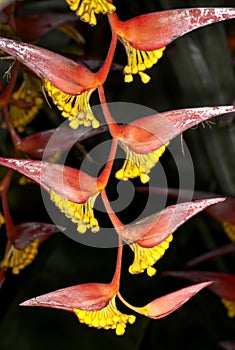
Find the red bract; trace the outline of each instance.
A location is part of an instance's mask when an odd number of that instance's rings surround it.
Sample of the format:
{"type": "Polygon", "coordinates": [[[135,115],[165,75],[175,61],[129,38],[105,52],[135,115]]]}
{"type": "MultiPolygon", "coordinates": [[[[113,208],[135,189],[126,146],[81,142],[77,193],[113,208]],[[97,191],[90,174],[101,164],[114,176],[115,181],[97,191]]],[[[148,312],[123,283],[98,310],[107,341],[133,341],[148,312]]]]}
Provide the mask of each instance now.
{"type": "Polygon", "coordinates": [[[109,15],[110,22],[113,29],[120,37],[128,41],[133,46],[140,50],[149,51],[155,50],[164,47],[179,37],[193,30],[210,24],[234,18],[235,16],[235,8],[191,8],[189,9],[176,9],[142,15],[131,19],[127,21],[120,21],[115,13],[109,15]]]}
{"type": "Polygon", "coordinates": [[[65,198],[76,203],[82,203],[86,202],[88,198],[98,192],[97,183],[97,179],[92,177],[85,173],[79,170],[58,164],[55,164],[47,162],[32,160],[21,159],[5,158],[0,158],[0,165],[7,167],[19,172],[38,184],[48,192],[52,190],[56,192],[65,198]]]}
{"type": "MultiPolygon", "coordinates": [[[[171,140],[176,136],[196,125],[211,118],[222,114],[226,114],[235,111],[235,106],[227,106],[207,107],[184,109],[165,112],[149,116],[150,117],[141,118],[127,125],[122,126],[116,124],[108,110],[106,105],[102,106],[106,112],[106,118],[110,128],[113,137],[117,138],[121,145],[127,153],[127,158],[122,167],[116,174],[116,177],[121,180],[125,180],[139,176],[141,181],[145,184],[149,179],[148,173],[156,164],[163,153],[170,140],[171,140]]],[[[99,89],[101,98],[103,97],[103,93],[101,89],[99,89]]]]}
{"type": "Polygon", "coordinates": [[[118,233],[120,234],[122,238],[129,242],[133,242],[138,243],[141,247],[148,248],[154,247],[162,242],[180,227],[184,223],[192,217],[198,213],[202,211],[209,206],[214,204],[225,200],[225,198],[215,198],[217,199],[198,200],[198,201],[182,203],[170,206],[160,212],[147,217],[138,222],[120,227],[117,228],[118,233]]]}
{"type": "Polygon", "coordinates": [[[110,24],[112,28],[116,33],[123,44],[127,54],[128,62],[124,69],[125,82],[133,82],[133,74],[139,74],[143,83],[149,83],[150,77],[143,72],[157,63],[162,56],[166,45],[170,44],[174,40],[195,29],[214,23],[230,19],[235,17],[235,8],[193,8],[191,9],[179,9],[147,14],[136,17],[124,22],[119,20],[118,16],[114,13],[109,15],[110,24]]]}
{"type": "Polygon", "coordinates": [[[211,285],[213,282],[210,281],[208,282],[201,283],[184,288],[163,296],[156,299],[149,303],[143,307],[135,307],[131,305],[124,300],[120,294],[118,294],[123,303],[131,309],[136,312],[146,316],[153,319],[159,319],[165,317],[175,311],[179,308],[185,303],[202,289],[211,285]]]}

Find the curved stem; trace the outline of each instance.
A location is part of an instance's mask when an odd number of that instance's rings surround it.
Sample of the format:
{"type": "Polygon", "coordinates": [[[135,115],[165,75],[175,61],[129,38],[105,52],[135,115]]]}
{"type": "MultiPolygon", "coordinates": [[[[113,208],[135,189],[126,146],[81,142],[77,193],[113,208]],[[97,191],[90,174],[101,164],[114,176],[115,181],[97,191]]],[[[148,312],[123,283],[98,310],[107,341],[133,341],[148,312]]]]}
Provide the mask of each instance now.
{"type": "Polygon", "coordinates": [[[121,27],[122,23],[119,19],[116,13],[117,12],[113,12],[113,13],[108,14],[108,18],[110,26],[114,32],[115,31],[118,35],[119,30],[121,27]]]}
{"type": "Polygon", "coordinates": [[[112,144],[107,162],[107,163],[104,169],[101,174],[98,178],[97,180],[97,184],[99,191],[106,187],[107,183],[109,179],[115,157],[117,146],[117,140],[115,139],[113,139],[112,144]]]}
{"type": "Polygon", "coordinates": [[[112,31],[112,36],[110,45],[105,61],[103,65],[96,74],[101,82],[105,82],[106,79],[110,69],[113,59],[116,47],[117,41],[117,37],[116,33],[112,31]]]}
{"type": "Polygon", "coordinates": [[[101,193],[101,196],[107,212],[112,223],[115,228],[122,227],[123,225],[123,224],[118,218],[111,207],[105,190],[103,189],[101,193]]]}
{"type": "Polygon", "coordinates": [[[118,247],[117,258],[115,272],[111,283],[114,285],[116,290],[118,290],[119,289],[121,273],[122,260],[122,256],[123,250],[122,240],[120,236],[118,236],[118,247]]]}
{"type": "Polygon", "coordinates": [[[14,146],[18,149],[22,142],[21,138],[20,137],[13,126],[11,121],[9,113],[8,108],[7,106],[4,106],[3,110],[5,118],[7,125],[8,130],[11,136],[14,146]]]}
{"type": "Polygon", "coordinates": [[[104,89],[102,85],[101,84],[98,88],[99,99],[100,99],[102,110],[106,121],[109,127],[109,130],[113,138],[118,138],[119,131],[119,127],[116,123],[111,114],[107,104],[105,94],[104,89]]]}
{"type": "Polygon", "coordinates": [[[118,298],[122,301],[123,304],[132,310],[138,313],[146,316],[145,307],[141,308],[142,307],[138,308],[140,307],[135,307],[127,302],[122,296],[118,290],[117,294],[118,298]]]}
{"type": "Polygon", "coordinates": [[[10,239],[14,226],[10,213],[7,198],[5,189],[2,193],[2,200],[3,212],[6,222],[6,227],[7,237],[10,239]]]}

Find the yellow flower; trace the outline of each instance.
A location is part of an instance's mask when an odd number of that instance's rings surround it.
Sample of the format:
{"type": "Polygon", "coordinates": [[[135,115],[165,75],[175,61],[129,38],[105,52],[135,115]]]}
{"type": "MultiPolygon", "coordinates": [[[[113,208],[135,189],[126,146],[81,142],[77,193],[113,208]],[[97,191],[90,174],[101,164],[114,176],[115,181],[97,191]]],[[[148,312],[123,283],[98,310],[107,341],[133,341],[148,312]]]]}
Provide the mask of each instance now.
{"type": "Polygon", "coordinates": [[[227,313],[228,317],[232,318],[235,317],[235,303],[234,301],[223,298],[221,300],[223,304],[226,308],[227,309],[227,313]]]}
{"type": "Polygon", "coordinates": [[[227,221],[224,221],[222,224],[224,230],[230,240],[235,243],[235,225],[234,225],[231,223],[227,221]]]}
{"type": "Polygon", "coordinates": [[[79,125],[90,126],[97,129],[100,125],[99,121],[96,119],[91,109],[89,104],[89,100],[91,95],[95,89],[91,89],[83,92],[79,95],[71,95],[63,92],[58,89],[52,85],[49,81],[45,79],[44,84],[45,88],[52,99],[54,104],[57,105],[58,109],[62,111],[62,116],[69,119],[69,125],[74,129],[78,129],[79,125]]]}
{"type": "Polygon", "coordinates": [[[165,152],[166,147],[169,143],[150,153],[146,154],[138,154],[132,151],[126,146],[121,142],[122,147],[126,150],[126,159],[121,169],[117,171],[115,175],[117,179],[122,180],[127,180],[130,178],[140,177],[141,182],[144,184],[148,182],[150,178],[148,174],[149,174],[151,169],[155,166],[161,156],[165,152]]]}
{"type": "Polygon", "coordinates": [[[97,24],[96,16],[95,15],[100,13],[105,14],[114,12],[116,9],[114,5],[110,3],[106,0],[66,0],[67,3],[72,11],[75,11],[76,15],[80,17],[83,21],[88,23],[93,26],[97,24]]]}
{"type": "Polygon", "coordinates": [[[146,270],[148,275],[151,277],[152,276],[156,274],[156,270],[153,266],[164,254],[166,249],[168,249],[170,241],[171,242],[174,236],[170,235],[167,239],[158,245],[154,247],[150,248],[146,248],[142,247],[136,243],[133,243],[129,245],[132,250],[133,250],[134,254],[134,259],[133,263],[129,268],[129,272],[132,274],[138,274],[143,272],[146,270]]]}
{"type": "Polygon", "coordinates": [[[5,255],[2,261],[0,266],[3,267],[7,268],[11,268],[13,274],[19,274],[20,270],[24,269],[27,265],[31,264],[35,258],[38,252],[39,240],[37,239],[28,244],[24,249],[20,250],[15,248],[14,245],[11,245],[9,250],[8,251],[5,255]]]}
{"type": "Polygon", "coordinates": [[[134,324],[136,317],[133,315],[127,315],[122,313],[117,309],[115,299],[115,295],[110,301],[107,306],[99,310],[91,311],[75,309],[75,307],[73,310],[76,315],[81,323],[84,323],[91,327],[100,328],[107,329],[105,330],[111,329],[115,329],[116,335],[122,335],[125,333],[126,323],[134,324]]]}
{"type": "Polygon", "coordinates": [[[41,81],[38,79],[27,73],[23,73],[23,81],[19,89],[13,93],[12,98],[12,102],[16,101],[17,102],[23,101],[27,105],[20,107],[17,103],[15,104],[12,103],[10,106],[10,114],[11,120],[14,126],[19,132],[23,132],[26,125],[30,123],[35,117],[42,106],[43,102],[41,95],[41,81]]]}
{"type": "Polygon", "coordinates": [[[81,204],[79,203],[75,203],[71,201],[65,199],[53,191],[50,192],[50,198],[65,216],[69,218],[72,222],[77,224],[77,231],[82,234],[86,232],[87,229],[89,229],[93,232],[99,231],[99,226],[98,222],[94,216],[93,208],[95,200],[98,194],[90,197],[87,202],[81,204]]]}
{"type": "Polygon", "coordinates": [[[126,51],[128,63],[127,64],[124,68],[124,81],[128,83],[133,81],[133,75],[138,74],[140,75],[141,81],[145,84],[149,82],[151,78],[145,73],[143,72],[147,69],[150,69],[153,65],[157,63],[158,61],[162,56],[165,49],[165,47],[158,49],[159,50],[147,51],[139,50],[131,46],[129,42],[123,39],[121,39],[124,45],[126,51]]]}

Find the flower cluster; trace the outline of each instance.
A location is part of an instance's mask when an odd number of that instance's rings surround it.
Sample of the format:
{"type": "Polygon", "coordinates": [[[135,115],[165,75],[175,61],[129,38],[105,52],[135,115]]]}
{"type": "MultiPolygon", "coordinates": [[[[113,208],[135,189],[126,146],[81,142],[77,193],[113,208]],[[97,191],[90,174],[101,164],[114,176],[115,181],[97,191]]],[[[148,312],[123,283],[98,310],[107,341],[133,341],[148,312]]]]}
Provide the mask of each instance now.
{"type": "MultiPolygon", "coordinates": [[[[110,283],[85,283],[57,290],[22,302],[22,306],[40,306],[66,310],[75,314],[80,322],[94,328],[114,329],[117,335],[123,335],[127,324],[135,323],[136,315],[122,313],[117,307],[116,298],[133,312],[154,319],[164,317],[182,306],[187,300],[206,287],[220,295],[229,315],[234,317],[234,277],[212,273],[191,272],[189,277],[185,271],[174,275],[186,277],[198,283],[154,299],[142,307],[135,307],[125,300],[120,293],[120,280],[124,244],[133,251],[133,261],[129,268],[130,274],[146,273],[151,277],[156,274],[156,264],[166,253],[178,228],[195,215],[204,210],[210,213],[218,213],[214,208],[221,208],[228,202],[220,196],[198,195],[181,203],[170,205],[158,212],[127,224],[123,223],[113,209],[106,191],[114,166],[118,146],[125,152],[125,159],[122,166],[114,173],[118,181],[136,180],[142,185],[150,182],[151,170],[155,167],[173,139],[188,129],[212,118],[235,112],[234,105],[227,105],[185,108],[152,114],[121,125],[115,118],[106,100],[106,82],[111,70],[116,68],[113,62],[118,42],[123,45],[127,63],[123,69],[124,83],[132,83],[137,75],[145,85],[151,80],[146,72],[161,60],[170,43],[187,33],[210,24],[235,18],[235,8],[209,8],[177,9],[146,14],[124,21],[119,18],[118,10],[111,0],[65,0],[70,14],[17,15],[18,3],[14,1],[0,7],[0,21],[0,48],[2,59],[14,60],[7,73],[10,77],[9,82],[1,87],[0,103],[2,124],[10,134],[13,152],[0,155],[0,165],[8,169],[2,178],[0,186],[3,213],[0,217],[0,225],[6,224],[6,246],[0,265],[0,285],[5,279],[9,268],[13,274],[18,274],[36,258],[40,244],[62,228],[49,223],[29,222],[13,225],[6,197],[15,171],[44,189],[51,203],[76,226],[77,234],[85,234],[90,231],[96,235],[103,229],[94,208],[99,195],[118,238],[117,259],[114,275],[110,283]],[[74,59],[72,55],[63,55],[36,45],[42,36],[54,29],[62,31],[72,39],[78,47],[83,44],[83,39],[76,26],[78,19],[85,21],[84,25],[97,25],[98,14],[106,15],[111,37],[105,60],[99,64],[96,72],[80,59],[74,59]],[[87,139],[91,141],[104,131],[103,122],[90,106],[92,94],[98,94],[105,123],[105,130],[109,132],[111,145],[104,167],[97,177],[84,172],[79,161],[76,168],[57,163],[59,156],[72,148],[75,143],[87,139]],[[37,115],[44,115],[48,99],[58,115],[67,119],[69,124],[62,133],[63,137],[56,140],[53,147],[46,147],[52,136],[56,133],[54,129],[27,134],[27,128],[37,115]],[[25,137],[19,134],[26,131],[25,137]]],[[[234,223],[227,217],[219,220],[230,238],[234,241],[234,223]]]]}

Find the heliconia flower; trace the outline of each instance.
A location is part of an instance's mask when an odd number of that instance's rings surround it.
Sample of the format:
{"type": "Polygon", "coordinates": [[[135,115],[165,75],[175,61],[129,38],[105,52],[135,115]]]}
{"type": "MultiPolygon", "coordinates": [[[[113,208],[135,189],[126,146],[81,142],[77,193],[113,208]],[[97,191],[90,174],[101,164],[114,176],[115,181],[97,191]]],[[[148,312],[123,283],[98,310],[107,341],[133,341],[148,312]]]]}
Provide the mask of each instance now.
{"type": "Polygon", "coordinates": [[[10,110],[9,108],[10,117],[14,126],[19,132],[23,132],[25,130],[25,126],[31,122],[35,117],[39,111],[43,104],[42,91],[41,81],[37,78],[28,73],[24,72],[23,75],[23,81],[21,85],[12,95],[10,103],[10,110]]]}
{"type": "Polygon", "coordinates": [[[146,271],[149,276],[155,275],[156,270],[153,266],[164,254],[173,238],[172,234],[184,223],[192,217],[203,210],[208,206],[224,200],[224,198],[211,199],[205,200],[200,200],[193,202],[188,202],[170,206],[164,209],[160,212],[149,216],[139,221],[126,225],[122,224],[113,211],[108,201],[105,191],[102,191],[101,193],[104,204],[111,220],[119,236],[128,244],[134,253],[134,260],[129,269],[130,274],[137,274],[146,271]]]}
{"type": "Polygon", "coordinates": [[[123,248],[119,239],[117,259],[115,272],[111,283],[87,283],[65,288],[33,298],[24,302],[19,305],[26,306],[38,306],[62,309],[70,312],[74,312],[81,323],[84,323],[91,327],[107,329],[115,329],[116,335],[122,335],[124,334],[127,323],[133,324],[135,321],[135,316],[123,314],[117,309],[115,300],[119,289],[121,269],[122,253],[123,248]]]}
{"type": "Polygon", "coordinates": [[[9,158],[0,158],[0,165],[7,167],[16,171],[27,177],[38,184],[50,194],[50,198],[65,216],[69,218],[73,223],[77,224],[77,230],[81,233],[85,233],[88,227],[93,232],[99,231],[99,225],[97,220],[94,216],[93,208],[96,198],[100,192],[107,184],[116,150],[117,143],[113,141],[108,160],[106,166],[98,178],[93,177],[82,171],[66,166],[41,161],[9,158]]]}
{"type": "Polygon", "coordinates": [[[120,21],[116,13],[109,14],[109,20],[113,31],[115,31],[125,48],[128,58],[128,62],[124,69],[125,82],[133,82],[133,74],[139,74],[143,83],[148,83],[150,79],[148,75],[144,73],[145,70],[152,67],[162,56],[166,46],[176,39],[193,30],[214,23],[234,18],[235,16],[235,8],[193,8],[189,9],[177,9],[165,11],[146,14],[133,18],[127,21],[120,21]]]}
{"type": "Polygon", "coordinates": [[[198,271],[191,270],[189,271],[170,271],[164,272],[164,275],[169,276],[184,278],[195,282],[204,281],[209,279],[215,282],[208,288],[213,292],[220,297],[223,304],[227,309],[227,313],[228,317],[235,317],[235,275],[233,274],[220,273],[216,272],[198,271]]]}
{"type": "Polygon", "coordinates": [[[94,115],[90,107],[89,102],[90,96],[97,87],[103,84],[106,79],[113,57],[116,46],[117,36],[113,34],[110,46],[105,62],[98,72],[94,73],[84,66],[70,59],[48,50],[29,44],[4,38],[0,38],[0,49],[17,59],[29,68],[39,77],[43,80],[44,87],[56,106],[62,111],[62,115],[69,120],[71,127],[75,129],[80,125],[91,126],[97,129],[100,124],[94,115]]]}
{"type": "Polygon", "coordinates": [[[105,14],[115,12],[116,8],[113,4],[106,0],[66,0],[67,3],[72,11],[75,11],[76,15],[80,17],[83,21],[88,23],[93,26],[97,24],[96,14],[97,14],[101,13],[105,15],[105,14]]]}
{"type": "Polygon", "coordinates": [[[206,287],[210,286],[213,282],[209,281],[207,282],[199,283],[176,291],[165,295],[154,300],[143,307],[135,307],[131,305],[123,299],[119,292],[118,295],[121,301],[132,310],[145,316],[154,319],[159,319],[165,317],[175,311],[179,308],[196,294],[201,290],[206,287]]]}
{"type": "MultiPolygon", "coordinates": [[[[229,106],[207,107],[183,109],[166,112],[161,113],[138,119],[127,125],[117,125],[113,119],[107,107],[104,103],[102,106],[105,111],[106,120],[109,125],[111,134],[115,138],[117,138],[121,146],[126,152],[126,159],[121,169],[116,173],[116,177],[121,180],[127,180],[130,178],[134,178],[139,176],[142,183],[148,182],[150,170],[154,167],[165,150],[170,140],[189,128],[218,115],[225,114],[235,111],[235,106],[229,106]]],[[[101,102],[103,97],[102,87],[100,87],[99,91],[101,102]]]]}
{"type": "Polygon", "coordinates": [[[13,226],[12,232],[8,232],[8,242],[6,248],[5,255],[0,263],[0,267],[2,270],[7,269],[11,269],[13,274],[19,274],[21,270],[33,262],[38,252],[38,246],[55,233],[59,232],[64,229],[51,224],[37,222],[27,222],[13,226]]]}
{"type": "MultiPolygon", "coordinates": [[[[205,212],[208,214],[221,224],[225,232],[231,241],[235,243],[235,219],[234,215],[235,209],[235,197],[227,197],[225,201],[221,202],[222,203],[215,204],[205,209],[205,212]]],[[[193,195],[193,199],[211,198],[215,198],[219,196],[218,194],[202,191],[194,191],[193,194],[190,190],[184,189],[180,189],[180,196],[180,200],[190,200],[193,195]]],[[[163,194],[171,197],[178,198],[179,190],[174,188],[156,188],[158,187],[149,189],[148,187],[147,191],[157,195],[161,195],[163,194]]],[[[142,192],[146,191],[146,188],[138,188],[138,191],[142,191],[142,192]]]]}
{"type": "Polygon", "coordinates": [[[226,341],[220,341],[218,344],[220,347],[226,350],[235,350],[235,340],[228,340],[226,341]]]}

